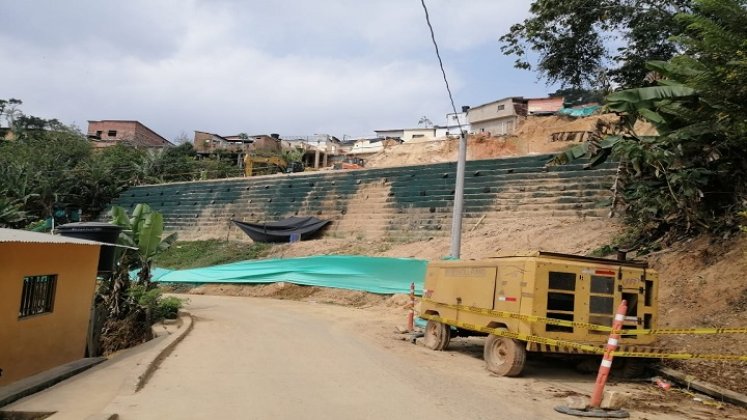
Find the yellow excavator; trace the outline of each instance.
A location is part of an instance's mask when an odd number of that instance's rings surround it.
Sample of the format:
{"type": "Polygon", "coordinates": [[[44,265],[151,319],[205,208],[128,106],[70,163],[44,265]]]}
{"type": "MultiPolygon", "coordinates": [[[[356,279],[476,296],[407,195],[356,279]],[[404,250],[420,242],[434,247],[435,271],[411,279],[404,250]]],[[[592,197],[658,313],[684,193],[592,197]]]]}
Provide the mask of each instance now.
{"type": "Polygon", "coordinates": [[[304,172],[304,166],[302,162],[292,162],[289,164],[284,158],[277,156],[271,156],[267,157],[263,156],[256,156],[246,155],[244,158],[244,173],[246,177],[279,173],[304,172]]]}

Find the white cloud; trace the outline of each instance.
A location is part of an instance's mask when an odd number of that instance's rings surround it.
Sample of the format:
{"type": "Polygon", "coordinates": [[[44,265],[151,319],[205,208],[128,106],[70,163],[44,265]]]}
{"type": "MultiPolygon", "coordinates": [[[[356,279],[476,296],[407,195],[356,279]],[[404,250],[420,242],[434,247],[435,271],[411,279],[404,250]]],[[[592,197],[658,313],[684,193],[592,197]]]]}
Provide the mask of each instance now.
{"type": "MultiPolygon", "coordinates": [[[[383,0],[366,2],[337,0],[256,2],[232,1],[184,1],[76,2],[75,9],[54,0],[13,3],[0,20],[0,53],[6,58],[0,85],[3,96],[23,99],[25,112],[76,123],[85,129],[85,119],[137,119],[169,138],[195,129],[227,133],[245,131],[254,133],[309,134],[320,132],[354,135],[371,134],[375,128],[416,124],[421,114],[439,122],[448,109],[443,86],[418,1],[383,0]]],[[[463,2],[441,0],[428,2],[439,39],[448,56],[489,45],[491,54],[497,54],[495,41],[509,24],[520,19],[523,6],[509,6],[486,0],[463,2]]],[[[450,80],[457,90],[467,84],[459,69],[448,65],[450,80]]]]}

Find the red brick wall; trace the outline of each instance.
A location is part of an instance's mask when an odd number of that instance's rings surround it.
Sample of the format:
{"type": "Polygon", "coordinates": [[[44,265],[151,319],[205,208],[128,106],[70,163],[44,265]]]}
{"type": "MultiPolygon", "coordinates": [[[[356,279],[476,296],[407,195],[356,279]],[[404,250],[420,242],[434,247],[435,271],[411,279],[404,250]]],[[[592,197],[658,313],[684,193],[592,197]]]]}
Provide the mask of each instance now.
{"type": "Polygon", "coordinates": [[[164,147],[170,145],[169,142],[166,141],[160,136],[151,130],[141,124],[137,124],[136,129],[135,135],[138,142],[145,145],[150,146],[157,146],[164,147]]]}
{"type": "Polygon", "coordinates": [[[100,133],[100,138],[105,141],[117,142],[122,141],[131,142],[134,146],[157,147],[169,146],[170,144],[155,133],[143,125],[135,121],[89,121],[88,130],[88,136],[96,136],[100,133]],[[109,131],[116,131],[116,136],[109,136],[109,131]]]}
{"type": "Polygon", "coordinates": [[[121,122],[99,121],[91,121],[88,126],[88,135],[95,136],[99,131],[102,140],[116,140],[121,141],[125,140],[134,141],[135,139],[136,123],[132,122],[121,122]],[[116,131],[116,136],[110,137],[107,133],[112,130],[116,131]]]}

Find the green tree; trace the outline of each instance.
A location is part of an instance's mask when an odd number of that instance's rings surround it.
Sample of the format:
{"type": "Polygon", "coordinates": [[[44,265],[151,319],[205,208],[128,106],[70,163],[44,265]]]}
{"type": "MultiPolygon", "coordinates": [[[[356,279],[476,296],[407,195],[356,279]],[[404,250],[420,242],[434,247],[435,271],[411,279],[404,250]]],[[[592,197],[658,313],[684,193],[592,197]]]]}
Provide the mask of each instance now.
{"type": "Polygon", "coordinates": [[[593,157],[595,163],[604,161],[611,153],[619,158],[624,165],[622,197],[627,205],[626,219],[639,233],[639,237],[650,241],[663,235],[709,231],[715,232],[736,227],[739,213],[747,197],[747,143],[745,139],[747,133],[747,82],[747,0],[695,0],[692,13],[678,15],[677,20],[684,28],[683,33],[674,40],[683,52],[666,62],[650,62],[647,67],[659,75],[659,86],[639,88],[617,92],[607,97],[608,109],[621,116],[613,135],[575,148],[558,157],[559,162],[585,156],[593,157]],[[635,132],[635,122],[641,119],[648,121],[656,127],[658,136],[642,136],[635,132]]]}
{"type": "Polygon", "coordinates": [[[4,228],[15,227],[26,219],[25,213],[22,209],[22,203],[18,200],[9,198],[6,192],[0,191],[0,227],[4,228]]]}
{"type": "Polygon", "coordinates": [[[676,45],[669,40],[670,36],[680,33],[681,26],[674,16],[679,12],[688,11],[692,0],[534,0],[530,7],[531,16],[523,22],[511,26],[510,31],[501,37],[503,54],[516,57],[515,67],[525,69],[536,69],[549,84],[560,83],[563,87],[608,89],[614,84],[624,87],[643,86],[647,72],[645,63],[652,60],[667,60],[676,53],[676,45]],[[536,66],[530,62],[529,53],[537,56],[536,66]],[[624,45],[615,50],[612,46],[619,42],[624,45]]]}
{"type": "Polygon", "coordinates": [[[147,152],[129,145],[121,144],[116,144],[102,150],[99,154],[96,155],[94,160],[98,161],[107,170],[116,175],[116,178],[122,183],[129,185],[135,185],[140,183],[140,166],[147,152]]]}
{"type": "Polygon", "coordinates": [[[0,98],[0,116],[5,120],[7,128],[12,128],[14,125],[16,117],[20,114],[19,106],[22,104],[22,101],[14,98],[10,98],[6,100],[0,98]]]}
{"type": "Polygon", "coordinates": [[[157,168],[160,178],[165,182],[190,181],[195,179],[199,176],[199,172],[196,166],[196,151],[191,143],[185,143],[175,147],[164,149],[161,153],[157,168]]]}
{"type": "Polygon", "coordinates": [[[74,190],[80,179],[81,173],[79,165],[91,158],[91,148],[86,138],[80,133],[66,127],[59,127],[55,130],[45,129],[24,129],[15,132],[17,137],[13,140],[0,143],[0,165],[4,176],[0,181],[0,188],[4,188],[12,198],[22,201],[27,212],[38,218],[44,218],[52,216],[55,206],[65,206],[75,202],[74,190]]]}

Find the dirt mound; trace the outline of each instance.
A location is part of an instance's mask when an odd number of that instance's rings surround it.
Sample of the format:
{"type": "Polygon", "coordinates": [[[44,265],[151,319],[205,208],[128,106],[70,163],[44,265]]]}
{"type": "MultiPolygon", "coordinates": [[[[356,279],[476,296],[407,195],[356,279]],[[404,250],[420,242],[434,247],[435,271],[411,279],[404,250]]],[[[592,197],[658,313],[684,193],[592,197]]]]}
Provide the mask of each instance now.
{"type": "MultiPolygon", "coordinates": [[[[564,219],[560,218],[534,219],[503,219],[498,222],[484,222],[473,231],[464,232],[462,242],[462,258],[473,259],[489,257],[503,251],[540,250],[578,254],[586,254],[599,247],[608,244],[623,226],[615,219],[564,219]]],[[[439,259],[449,254],[450,246],[450,237],[441,235],[421,241],[410,241],[399,239],[393,241],[386,238],[349,237],[343,238],[327,238],[275,246],[269,251],[268,258],[287,258],[314,255],[340,255],[338,254],[418,258],[430,260],[439,259]]]]}
{"type": "Polygon", "coordinates": [[[359,291],[299,285],[283,282],[253,285],[247,284],[207,284],[190,289],[189,294],[252,297],[265,297],[342,305],[354,307],[381,306],[397,306],[391,303],[392,297],[388,295],[380,295],[359,291]]]}
{"type": "MultiPolygon", "coordinates": [[[[744,277],[747,267],[747,259],[744,252],[747,241],[744,237],[725,241],[721,238],[702,237],[649,257],[650,264],[660,273],[659,305],[660,311],[659,326],[676,328],[713,327],[747,327],[747,282],[744,277]]],[[[747,347],[747,335],[743,334],[725,335],[702,335],[662,336],[658,341],[667,348],[680,351],[696,353],[744,354],[747,347]]],[[[712,361],[669,362],[677,368],[726,388],[747,394],[747,363],[712,361]]]]}
{"type": "MultiPolygon", "coordinates": [[[[475,160],[558,152],[579,143],[582,138],[580,133],[592,132],[596,129],[598,122],[612,122],[617,120],[616,114],[604,114],[581,118],[575,118],[564,116],[530,116],[521,121],[518,129],[513,135],[496,137],[479,134],[469,136],[467,160],[475,160]],[[579,133],[570,141],[551,141],[555,133],[579,133]]],[[[366,159],[366,166],[372,168],[457,161],[459,139],[443,139],[443,140],[413,141],[402,144],[391,143],[385,146],[384,150],[366,159]]],[[[656,132],[650,124],[639,121],[636,125],[636,132],[642,135],[651,135],[656,132]]]]}
{"type": "MultiPolygon", "coordinates": [[[[505,219],[495,223],[487,223],[474,230],[463,234],[461,254],[463,259],[477,259],[491,257],[500,252],[539,250],[585,255],[597,248],[606,244],[620,231],[621,226],[616,220],[602,219],[583,220],[579,219],[525,219],[505,219]]],[[[449,236],[439,236],[426,241],[407,243],[393,244],[389,250],[381,253],[385,256],[421,258],[431,260],[449,255],[451,242],[449,236]]]]}
{"type": "MultiPolygon", "coordinates": [[[[471,135],[468,140],[468,160],[475,160],[526,155],[560,151],[575,143],[569,142],[551,142],[552,133],[561,132],[568,132],[593,131],[599,118],[606,120],[610,120],[615,117],[611,115],[603,115],[576,119],[562,116],[531,116],[522,121],[517,132],[511,136],[491,137],[483,134],[471,135]]],[[[402,144],[393,144],[386,146],[384,150],[366,159],[366,167],[383,167],[456,161],[457,157],[459,140],[455,139],[429,141],[414,141],[402,144]]]]}
{"type": "MultiPolygon", "coordinates": [[[[459,139],[445,139],[425,142],[413,142],[391,145],[380,152],[366,159],[366,167],[371,168],[447,162],[457,160],[459,139]]],[[[467,160],[488,159],[498,157],[507,157],[518,156],[523,154],[519,147],[520,141],[514,137],[491,137],[481,135],[469,137],[468,148],[467,160]]]]}

